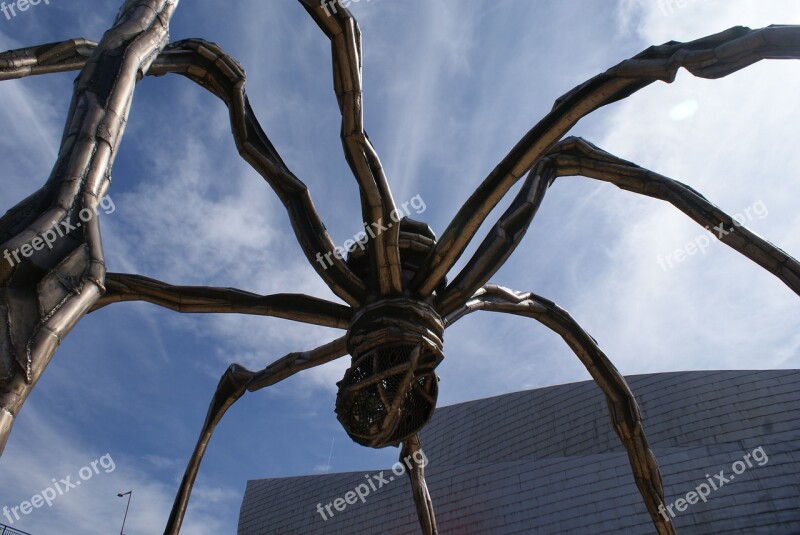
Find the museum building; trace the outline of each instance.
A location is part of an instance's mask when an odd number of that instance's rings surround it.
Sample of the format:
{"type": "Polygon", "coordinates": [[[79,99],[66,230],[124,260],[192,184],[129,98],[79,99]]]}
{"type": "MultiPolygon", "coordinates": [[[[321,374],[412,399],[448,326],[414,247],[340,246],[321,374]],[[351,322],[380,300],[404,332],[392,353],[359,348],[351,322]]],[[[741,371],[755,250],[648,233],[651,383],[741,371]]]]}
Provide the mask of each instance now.
{"type": "MultiPolygon", "coordinates": [[[[612,428],[603,395],[594,382],[588,381],[496,396],[437,409],[430,424],[421,432],[422,448],[430,462],[425,470],[440,534],[615,534],[649,535],[655,532],[632,476],[628,458],[612,428]]],[[[741,534],[800,535],[800,370],[765,371],[713,371],[662,373],[626,377],[641,406],[648,439],[661,467],[666,495],[663,514],[671,515],[680,535],[741,534]]],[[[248,481],[240,515],[238,535],[362,534],[419,535],[419,528],[407,476],[397,477],[390,466],[370,471],[248,481]],[[354,499],[342,510],[317,508],[359,487],[364,499],[354,499]]]]}

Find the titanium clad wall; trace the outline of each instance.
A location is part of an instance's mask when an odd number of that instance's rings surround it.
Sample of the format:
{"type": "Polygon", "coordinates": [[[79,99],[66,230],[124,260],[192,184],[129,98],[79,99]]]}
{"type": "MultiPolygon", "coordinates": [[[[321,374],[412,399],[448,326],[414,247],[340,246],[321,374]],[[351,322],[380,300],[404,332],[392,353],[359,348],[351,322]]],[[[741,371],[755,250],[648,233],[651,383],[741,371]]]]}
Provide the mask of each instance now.
{"type": "MultiPolygon", "coordinates": [[[[650,534],[654,531],[631,475],[627,458],[611,428],[603,396],[592,381],[516,393],[440,408],[422,434],[423,449],[430,460],[427,475],[441,534],[650,534]]],[[[707,482],[705,474],[733,475],[731,465],[760,446],[769,460],[752,466],[709,495],[707,501],[688,506],[682,513],[673,508],[678,533],[693,535],[725,533],[744,534],[796,535],[800,533],[800,370],[666,373],[629,377],[628,381],[642,406],[646,431],[663,471],[667,505],[707,482]]],[[[249,481],[242,506],[239,535],[292,534],[419,534],[419,530],[407,476],[398,477],[385,468],[386,485],[345,509],[324,521],[315,506],[328,504],[381,471],[249,481]]]]}

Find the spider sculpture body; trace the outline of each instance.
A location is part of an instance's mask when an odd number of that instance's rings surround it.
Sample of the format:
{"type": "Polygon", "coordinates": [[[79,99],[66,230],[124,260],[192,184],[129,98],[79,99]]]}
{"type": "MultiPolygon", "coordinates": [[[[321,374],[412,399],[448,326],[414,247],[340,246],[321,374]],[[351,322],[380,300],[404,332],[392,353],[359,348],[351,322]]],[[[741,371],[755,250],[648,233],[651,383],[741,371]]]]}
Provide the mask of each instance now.
{"type": "MultiPolygon", "coordinates": [[[[115,23],[99,43],[78,39],[7,52],[0,56],[0,80],[80,69],[58,160],[46,185],[0,218],[0,249],[14,250],[64,223],[75,223],[82,210],[95,209],[110,185],[111,169],[136,84],[145,75],[181,74],[220,98],[229,108],[233,135],[240,155],[262,175],[285,205],[296,236],[311,265],[345,305],[297,294],[257,295],[235,289],[175,286],[136,275],[106,273],[96,219],[76,230],[51,249],[37,250],[17,265],[0,264],[0,448],[4,445],[15,417],[61,341],[84,314],[119,301],[145,301],[186,313],[223,312],[272,316],[345,330],[346,335],[313,350],[289,354],[256,373],[233,364],[222,376],[182,482],[165,533],[178,534],[202,458],[214,429],[228,408],[246,392],[262,389],[301,371],[350,355],[351,364],[340,384],[335,407],[340,421],[352,439],[370,448],[402,444],[402,459],[419,450],[418,432],[434,412],[438,389],[435,368],[442,360],[444,330],[465,315],[482,309],[533,318],[559,334],[576,354],[607,397],[612,423],[629,457],[633,474],[658,534],[676,533],[669,517],[658,513],[664,497],[658,464],[650,451],[636,400],[622,377],[594,340],[569,314],[544,297],[510,290],[488,283],[520,243],[549,187],[559,177],[577,175],[607,182],[629,191],[669,202],[704,227],[740,225],[690,187],[610,154],[579,138],[563,137],[582,117],[658,81],[671,82],[681,66],[700,78],[720,78],[763,59],[800,59],[800,27],[776,26],[755,30],[739,27],[687,43],[672,42],[650,48],[582,84],[559,99],[551,111],[525,135],[471,195],[438,241],[428,226],[408,219],[387,225],[396,209],[379,156],[363,128],[360,30],[348,10],[312,0],[299,1],[332,43],[335,91],[342,116],[341,138],[345,156],[360,189],[363,220],[386,228],[369,237],[366,247],[352,247],[345,258],[339,254],[315,209],[306,185],[287,168],[261,127],[245,95],[243,68],[217,45],[196,39],[169,43],[168,26],[178,0],[125,0],[115,23]],[[447,275],[498,202],[522,179],[522,188],[459,274],[448,283],[447,275]],[[321,256],[332,260],[327,269],[315,260],[321,256]]],[[[800,263],[744,227],[719,239],[781,279],[794,292],[800,294],[800,263]]],[[[423,533],[437,533],[436,522],[421,463],[408,470],[423,533]]]]}

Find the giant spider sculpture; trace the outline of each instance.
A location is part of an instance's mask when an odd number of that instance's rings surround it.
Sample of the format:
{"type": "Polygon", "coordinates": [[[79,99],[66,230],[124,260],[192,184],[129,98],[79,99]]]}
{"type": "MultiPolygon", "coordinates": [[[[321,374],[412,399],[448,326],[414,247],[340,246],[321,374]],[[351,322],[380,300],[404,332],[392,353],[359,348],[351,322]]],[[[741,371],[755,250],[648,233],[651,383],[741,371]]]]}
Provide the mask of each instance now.
{"type": "MultiPolygon", "coordinates": [[[[704,227],[731,227],[740,225],[690,187],[612,155],[583,140],[563,137],[582,117],[658,81],[671,82],[681,66],[700,78],[720,78],[763,59],[800,58],[800,27],[776,26],[755,30],[739,27],[687,43],[671,42],[648,49],[584,83],[560,98],[550,113],[534,126],[479,185],[438,240],[427,225],[406,218],[392,226],[396,208],[381,162],[363,127],[360,29],[349,11],[333,3],[299,0],[332,43],[334,87],[342,117],[341,138],[346,159],[359,186],[363,219],[380,229],[342,255],[334,245],[313,205],[307,186],[288,169],[261,128],[244,92],[245,75],[240,65],[215,44],[193,39],[168,43],[168,26],[178,0],[125,0],[115,23],[99,43],[78,39],[7,52],[0,56],[0,80],[80,69],[57,162],[46,185],[0,218],[0,250],[14,250],[61,227],[73,229],[50,249],[32,247],[18,265],[0,264],[0,446],[4,446],[16,415],[61,341],[84,314],[118,301],[145,301],[186,313],[221,312],[272,316],[345,330],[347,334],[316,349],[287,355],[257,373],[233,364],[221,378],[177,496],[165,533],[178,534],[200,464],[214,429],[227,409],[246,392],[265,388],[299,372],[350,355],[351,364],[339,386],[335,410],[346,431],[357,443],[376,448],[402,444],[402,459],[421,449],[417,433],[431,418],[437,398],[436,366],[443,360],[443,331],[468,313],[483,310],[531,317],[558,333],[573,350],[605,394],[614,428],[627,452],[635,480],[659,535],[676,533],[670,519],[657,511],[664,498],[660,471],[646,438],[637,403],[624,379],[586,331],[555,303],[531,293],[520,293],[487,283],[520,243],[548,189],[559,176],[580,175],[669,202],[704,227]],[[109,187],[112,163],[127,117],[135,85],[144,75],[162,75],[179,73],[222,99],[229,108],[232,131],[240,154],[270,184],[285,206],[300,245],[317,273],[346,305],[298,294],[258,295],[233,289],[174,286],[139,276],[106,272],[96,218],[78,226],[83,210],[95,210],[109,187]],[[522,188],[461,272],[449,283],[445,278],[496,204],[522,178],[522,188]],[[331,259],[330,267],[316,261],[320,257],[331,259]]],[[[800,264],[768,242],[743,228],[719,239],[782,280],[800,295],[800,264]]],[[[422,532],[438,533],[422,464],[415,463],[409,473],[422,532]]]]}

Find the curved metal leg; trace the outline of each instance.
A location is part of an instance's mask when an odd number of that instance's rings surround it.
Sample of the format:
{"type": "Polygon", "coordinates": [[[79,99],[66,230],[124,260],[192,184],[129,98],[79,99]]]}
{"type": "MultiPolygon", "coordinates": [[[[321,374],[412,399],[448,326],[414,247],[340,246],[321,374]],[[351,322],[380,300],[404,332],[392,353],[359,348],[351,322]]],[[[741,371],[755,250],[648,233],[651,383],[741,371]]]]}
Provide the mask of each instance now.
{"type": "Polygon", "coordinates": [[[570,137],[560,142],[531,170],[521,190],[510,207],[493,227],[468,263],[437,298],[437,309],[444,316],[454,311],[494,275],[520,243],[548,190],[558,177],[581,176],[611,183],[624,190],[669,202],[703,227],[709,230],[716,238],[774,275],[787,285],[791,290],[800,295],[800,263],[781,249],[749,230],[688,185],[658,174],[615,156],[580,138],[570,137]]]}
{"type": "MultiPolygon", "coordinates": [[[[229,108],[234,139],[241,155],[272,187],[286,207],[296,235],[311,265],[335,293],[350,305],[356,305],[365,298],[366,288],[360,279],[354,275],[343,261],[314,206],[306,185],[290,171],[262,129],[245,93],[245,72],[239,64],[216,44],[197,39],[189,39],[170,44],[142,71],[149,75],[159,76],[171,73],[181,74],[209,91],[225,102],[229,108]]],[[[75,39],[62,42],[15,50],[0,54],[0,80],[19,78],[26,76],[83,69],[97,45],[84,39],[75,39]]]]}
{"type": "Polygon", "coordinates": [[[458,212],[412,281],[411,289],[426,297],[435,290],[462,254],[487,216],[513,185],[522,177],[582,118],[599,108],[623,99],[657,81],[672,82],[679,68],[683,67],[695,76],[714,79],[726,76],[763,59],[800,59],[800,26],[771,26],[754,30],[742,27],[735,27],[721,33],[686,43],[670,42],[660,46],[651,47],[577,87],[557,100],[552,111],[530,130],[484,180],[458,212]]]}
{"type": "Polygon", "coordinates": [[[373,262],[380,295],[399,294],[403,292],[403,282],[399,251],[399,225],[390,223],[392,214],[396,208],[384,170],[377,153],[364,129],[363,109],[361,33],[356,20],[348,10],[337,2],[327,4],[318,0],[299,0],[302,5],[330,40],[332,46],[334,87],[342,118],[341,139],[347,161],[358,183],[362,201],[363,218],[366,223],[386,224],[387,229],[374,237],[370,250],[374,252],[373,262]]]}
{"type": "MultiPolygon", "coordinates": [[[[11,267],[5,261],[0,269],[0,454],[3,449],[15,417],[57,348],[78,321],[93,307],[104,291],[105,265],[97,218],[93,218],[80,228],[79,214],[86,210],[97,214],[99,202],[109,185],[114,155],[122,137],[139,73],[146,71],[167,40],[169,22],[178,2],[162,0],[126,0],[112,28],[108,30],[77,79],[58,158],[46,185],[0,219],[0,250],[13,251],[29,244],[39,247],[34,254],[11,267]],[[52,250],[44,250],[41,236],[61,237],[52,250]],[[62,235],[64,225],[75,229],[62,235]]],[[[73,63],[83,53],[82,44],[76,43],[71,52],[69,44],[62,50],[48,49],[56,56],[73,63]]],[[[47,57],[47,50],[39,54],[47,57]]]]}
{"type": "Polygon", "coordinates": [[[277,317],[310,324],[347,329],[354,311],[346,306],[303,294],[285,294],[259,295],[232,288],[222,288],[191,286],[176,286],[143,276],[113,273],[106,275],[106,292],[92,308],[92,312],[116,302],[145,301],[182,313],[234,313],[277,317]]]}
{"type": "Polygon", "coordinates": [[[78,38],[61,42],[44,44],[0,53],[0,81],[21,78],[34,75],[73,71],[81,69],[96,48],[98,43],[82,38],[78,38]]]}
{"type": "Polygon", "coordinates": [[[519,293],[494,285],[486,285],[463,307],[446,318],[446,323],[450,325],[465,315],[478,310],[484,310],[519,315],[535,319],[560,335],[582,362],[605,395],[614,428],[627,452],[637,486],[659,535],[675,535],[676,531],[668,515],[661,515],[658,508],[664,505],[664,494],[661,475],[656,458],[650,449],[644,430],[642,419],[638,405],[624,378],[598,346],[596,342],[569,314],[554,303],[532,293],[519,293]]]}
{"type": "Polygon", "coordinates": [[[217,425],[229,408],[248,391],[254,391],[274,384],[300,371],[321,365],[343,356],[347,353],[344,337],[310,351],[290,354],[278,360],[260,372],[252,372],[236,364],[230,366],[221,379],[210,404],[208,412],[195,448],[188,464],[173,506],[164,534],[169,535],[178,535],[187,509],[192,489],[205,452],[217,425]]]}
{"type": "Polygon", "coordinates": [[[407,468],[407,473],[410,479],[412,491],[419,520],[423,535],[438,535],[438,529],[436,522],[432,500],[425,480],[424,471],[428,461],[421,448],[419,436],[415,435],[403,442],[399,462],[407,468]]]}
{"type": "Polygon", "coordinates": [[[226,412],[234,403],[244,395],[248,381],[253,377],[254,373],[236,364],[232,364],[221,378],[211,402],[202,430],[183,477],[164,533],[171,535],[176,535],[180,532],[180,528],[187,509],[192,489],[204,455],[215,428],[226,412]]]}
{"type": "Polygon", "coordinates": [[[315,207],[305,183],[295,176],[284,162],[262,128],[250,104],[245,91],[245,73],[242,66],[216,44],[197,39],[191,39],[172,43],[162,52],[147,73],[156,76],[172,73],[182,75],[208,90],[225,102],[229,109],[232,132],[240,155],[269,183],[287,209],[295,234],[310,264],[336,295],[352,306],[359,304],[366,298],[367,287],[350,269],[340,255],[315,207]]]}

